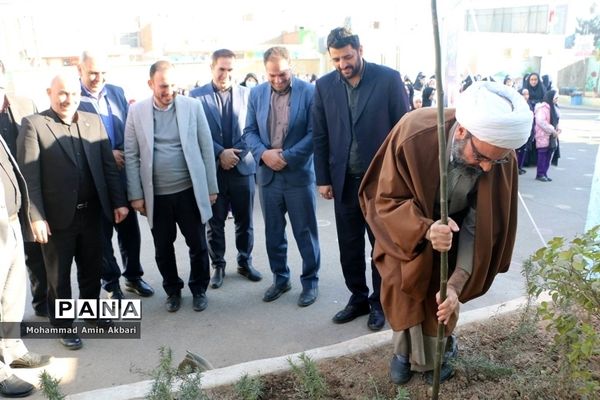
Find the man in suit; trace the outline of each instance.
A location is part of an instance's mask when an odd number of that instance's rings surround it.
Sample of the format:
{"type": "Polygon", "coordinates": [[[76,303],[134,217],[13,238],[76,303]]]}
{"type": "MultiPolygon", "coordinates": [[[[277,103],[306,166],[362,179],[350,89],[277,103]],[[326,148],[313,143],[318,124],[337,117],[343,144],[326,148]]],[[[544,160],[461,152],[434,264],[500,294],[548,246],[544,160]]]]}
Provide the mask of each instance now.
{"type": "Polygon", "coordinates": [[[212,216],[211,206],[216,201],[218,191],[214,153],[210,130],[201,103],[194,99],[176,94],[175,72],[172,64],[165,60],[154,63],[150,68],[150,78],[148,83],[153,92],[153,97],[133,104],[130,108],[125,131],[125,158],[129,197],[132,207],[147,217],[153,236],[156,253],[156,262],[163,279],[163,287],[167,295],[166,308],[168,312],[175,312],[181,307],[181,290],[184,285],[178,274],[175,256],[174,243],[178,226],[189,248],[190,264],[190,275],[188,283],[193,296],[193,310],[202,312],[208,305],[206,293],[210,278],[210,270],[205,231],[205,224],[212,216]]]}
{"type": "MultiPolygon", "coordinates": [[[[128,104],[122,88],[106,83],[105,75],[106,71],[106,60],[88,51],[84,51],[78,68],[81,84],[81,101],[79,105],[79,110],[95,113],[100,116],[109,138],[112,147],[112,151],[120,176],[124,192],[126,192],[126,183],[124,153],[124,132],[128,109],[128,104]]],[[[140,260],[141,237],[136,213],[130,208],[128,215],[121,223],[115,224],[111,219],[103,218],[103,240],[102,283],[103,287],[108,293],[108,297],[114,299],[120,299],[124,298],[119,282],[120,275],[124,276],[126,290],[143,297],[153,296],[154,292],[151,286],[142,279],[143,271],[140,260]],[[119,247],[124,268],[123,274],[114,255],[112,241],[113,229],[117,230],[119,247]]]]}
{"type": "Polygon", "coordinates": [[[208,222],[207,230],[209,253],[214,270],[210,286],[217,289],[222,285],[225,272],[225,223],[230,206],[234,217],[236,238],[238,273],[251,281],[260,281],[263,277],[252,265],[251,255],[254,243],[253,230],[253,215],[256,165],[251,153],[247,151],[245,143],[241,139],[246,120],[247,106],[250,89],[233,84],[231,75],[235,64],[235,53],[227,49],[221,49],[213,52],[211,66],[212,82],[191,91],[190,96],[201,100],[212,135],[215,159],[217,159],[217,176],[219,195],[212,208],[213,216],[208,222]]]}
{"type": "Polygon", "coordinates": [[[13,374],[11,368],[37,368],[48,363],[49,357],[30,352],[20,338],[20,324],[23,318],[26,299],[26,273],[23,243],[24,235],[28,240],[33,240],[30,226],[29,213],[29,202],[25,181],[4,139],[0,136],[0,252],[1,256],[0,261],[0,314],[2,318],[2,325],[0,331],[0,394],[4,397],[26,397],[33,391],[34,386],[13,374]]]}
{"type": "MultiPolygon", "coordinates": [[[[34,103],[31,99],[14,95],[6,91],[7,87],[7,83],[5,65],[0,60],[0,102],[2,105],[0,108],[0,132],[8,147],[12,156],[16,157],[17,152],[16,147],[18,132],[20,128],[22,118],[38,112],[34,103]]],[[[25,261],[29,274],[31,293],[32,291],[32,304],[34,311],[37,316],[48,317],[47,304],[47,291],[46,274],[41,251],[40,244],[34,241],[24,241],[25,261]]],[[[25,229],[29,229],[28,225],[25,229]]]]}
{"type": "Polygon", "coordinates": [[[254,88],[251,92],[244,138],[258,163],[257,179],[260,201],[265,224],[266,245],[271,270],[274,277],[273,285],[265,292],[263,300],[267,302],[273,301],[291,289],[289,268],[287,264],[287,242],[285,230],[286,224],[285,213],[289,217],[294,235],[303,261],[301,278],[302,290],[297,303],[302,308],[314,303],[318,295],[318,273],[320,266],[320,254],[316,216],[315,179],[313,166],[312,133],[310,111],[313,93],[313,86],[292,76],[289,52],[284,47],[272,47],[266,51],[263,58],[268,81],[254,88]]]}
{"type": "MultiPolygon", "coordinates": [[[[41,243],[48,280],[48,307],[52,326],[69,328],[73,324],[73,319],[56,319],[55,299],[71,299],[70,269],[74,257],[77,267],[80,299],[98,299],[100,292],[100,275],[102,263],[102,242],[101,213],[119,223],[128,215],[127,202],[119,177],[108,138],[101,121],[97,115],[77,110],[79,104],[80,86],[76,75],[56,75],[47,91],[50,99],[50,109],[23,119],[21,130],[18,139],[18,161],[29,188],[31,203],[31,216],[33,233],[37,242],[41,243]]],[[[60,342],[69,349],[78,349],[83,345],[80,338],[75,332],[62,334],[60,342]]],[[[112,321],[97,321],[103,325],[112,321]]]]}
{"type": "Polygon", "coordinates": [[[313,116],[315,171],[319,194],[326,199],[334,199],[334,204],[341,265],[346,285],[351,292],[351,296],[345,308],[332,317],[335,323],[347,323],[359,316],[369,314],[368,327],[372,330],[379,330],[386,324],[379,297],[381,278],[372,261],[371,268],[373,290],[370,296],[366,278],[365,245],[365,230],[373,248],[374,236],[365,221],[359,204],[358,191],[363,176],[371,160],[389,132],[399,120],[409,109],[408,97],[399,73],[392,69],[365,61],[362,57],[363,50],[358,37],[345,28],[334,28],[327,37],[327,46],[335,70],[316,81],[313,116]]]}

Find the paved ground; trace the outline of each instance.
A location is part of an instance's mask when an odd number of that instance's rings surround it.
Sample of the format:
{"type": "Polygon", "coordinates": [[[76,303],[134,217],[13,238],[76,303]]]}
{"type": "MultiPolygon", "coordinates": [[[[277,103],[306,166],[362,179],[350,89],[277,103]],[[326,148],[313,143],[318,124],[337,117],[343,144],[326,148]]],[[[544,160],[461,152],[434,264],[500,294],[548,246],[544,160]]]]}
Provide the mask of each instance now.
{"type": "MultiPolygon", "coordinates": [[[[349,295],[344,285],[339,263],[332,203],[319,198],[318,207],[322,261],[319,300],[313,305],[302,310],[295,304],[301,289],[299,280],[300,260],[290,231],[289,263],[293,274],[293,289],[273,303],[263,303],[261,297],[271,281],[265,253],[262,217],[258,205],[255,212],[256,230],[254,263],[267,279],[257,283],[250,282],[239,276],[230,268],[223,287],[217,290],[209,289],[209,308],[200,314],[192,310],[190,292],[185,290],[182,309],[174,314],[166,313],[163,305],[165,297],[160,286],[161,280],[153,260],[153,247],[147,224],[142,222],[143,246],[142,260],[146,271],[145,279],[157,289],[156,296],[143,300],[142,338],[138,340],[87,339],[80,351],[67,351],[55,340],[25,339],[30,350],[55,356],[48,370],[63,381],[61,386],[65,395],[147,379],[135,370],[148,370],[157,364],[159,346],[171,346],[176,361],[183,359],[186,349],[201,354],[218,367],[256,359],[283,355],[339,342],[370,333],[364,317],[344,325],[335,325],[329,319],[345,305],[349,295]]],[[[600,140],[600,124],[597,111],[563,109],[562,121],[564,133],[561,145],[562,156],[559,167],[552,167],[549,174],[555,181],[548,183],[534,181],[535,171],[532,167],[520,179],[520,190],[525,205],[519,204],[519,225],[513,265],[510,271],[497,279],[487,295],[464,306],[464,311],[505,301],[523,295],[523,279],[520,274],[520,263],[542,245],[542,241],[555,236],[570,237],[583,231],[598,144],[600,140]]],[[[177,242],[177,256],[185,281],[187,268],[187,251],[180,237],[177,242]]],[[[18,374],[34,383],[39,370],[22,371],[18,374]]],[[[227,255],[228,264],[235,267],[235,254],[230,250],[227,255]]],[[[233,243],[232,221],[227,226],[228,243],[233,243]]],[[[28,306],[25,320],[39,321],[28,306]]],[[[39,392],[31,398],[41,398],[39,392]]]]}

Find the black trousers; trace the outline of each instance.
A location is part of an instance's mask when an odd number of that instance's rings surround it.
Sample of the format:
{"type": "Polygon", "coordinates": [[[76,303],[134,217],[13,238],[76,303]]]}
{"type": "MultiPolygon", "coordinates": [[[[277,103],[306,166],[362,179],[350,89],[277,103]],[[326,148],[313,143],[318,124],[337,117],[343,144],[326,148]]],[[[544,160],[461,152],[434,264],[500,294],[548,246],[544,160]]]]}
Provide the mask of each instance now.
{"type": "Polygon", "coordinates": [[[47,273],[48,293],[48,307],[51,325],[62,327],[72,326],[73,319],[55,319],[55,299],[72,299],[70,276],[72,263],[74,258],[77,268],[77,277],[80,295],[80,299],[98,299],[101,287],[100,280],[102,256],[101,210],[99,205],[91,205],[88,207],[77,210],[70,225],[64,229],[54,229],[50,227],[52,232],[47,243],[41,246],[47,273]]]}
{"type": "Polygon", "coordinates": [[[210,278],[209,261],[206,239],[205,226],[202,221],[192,188],[174,194],[154,196],[153,225],[152,232],[154,241],[156,262],[163,279],[163,287],[168,296],[178,293],[185,286],[178,274],[174,246],[178,226],[189,249],[190,267],[190,272],[188,284],[193,295],[204,293],[208,286],[210,278]]]}
{"type": "Polygon", "coordinates": [[[103,248],[102,271],[101,275],[103,288],[107,291],[111,292],[119,287],[119,279],[122,274],[129,281],[134,281],[140,278],[143,274],[143,270],[140,261],[141,238],[137,214],[130,206],[128,216],[121,223],[117,224],[103,216],[102,220],[103,230],[103,248]],[[118,243],[124,270],[121,275],[121,270],[114,255],[112,242],[113,230],[117,230],[118,243]]]}
{"type": "Polygon", "coordinates": [[[225,224],[230,206],[234,218],[235,230],[235,243],[237,250],[237,265],[245,267],[253,264],[251,256],[254,242],[253,231],[253,213],[255,189],[255,175],[241,175],[236,169],[226,170],[219,168],[217,174],[219,193],[217,200],[212,208],[213,216],[208,222],[207,233],[209,254],[213,267],[226,267],[225,254],[226,250],[225,235],[225,224]]]}
{"type": "Polygon", "coordinates": [[[375,265],[371,260],[371,273],[373,285],[373,291],[370,296],[366,277],[365,244],[365,231],[366,231],[372,248],[374,246],[375,238],[364,218],[360,205],[358,195],[358,190],[361,182],[362,176],[347,175],[342,196],[335,196],[334,201],[335,214],[341,265],[346,285],[352,294],[348,304],[355,305],[369,303],[371,307],[381,310],[380,295],[381,277],[375,265]]]}
{"type": "Polygon", "coordinates": [[[47,293],[47,285],[46,272],[40,243],[34,242],[24,242],[25,261],[28,272],[32,297],[32,304],[33,308],[36,312],[45,313],[48,311],[47,293]]]}

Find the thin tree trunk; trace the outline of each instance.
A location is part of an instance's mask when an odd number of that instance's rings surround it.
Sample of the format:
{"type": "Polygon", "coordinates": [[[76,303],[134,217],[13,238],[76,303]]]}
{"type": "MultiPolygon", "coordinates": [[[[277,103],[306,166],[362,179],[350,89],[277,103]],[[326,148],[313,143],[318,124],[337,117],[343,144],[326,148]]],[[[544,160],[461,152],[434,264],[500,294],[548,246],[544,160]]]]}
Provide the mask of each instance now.
{"type": "MultiPolygon", "coordinates": [[[[447,224],[448,220],[447,195],[447,174],[446,143],[444,109],[444,96],[443,89],[441,52],[439,28],[437,12],[437,0],[431,0],[431,8],[435,50],[436,66],[435,70],[436,78],[437,106],[438,148],[439,156],[440,184],[440,205],[441,219],[442,223],[447,224]]],[[[442,357],[444,352],[443,343],[445,328],[444,323],[438,323],[436,350],[434,365],[432,399],[437,400],[439,392],[442,357]]],[[[448,253],[443,251],[440,255],[440,296],[442,303],[446,298],[446,292],[448,269],[448,253]]]]}

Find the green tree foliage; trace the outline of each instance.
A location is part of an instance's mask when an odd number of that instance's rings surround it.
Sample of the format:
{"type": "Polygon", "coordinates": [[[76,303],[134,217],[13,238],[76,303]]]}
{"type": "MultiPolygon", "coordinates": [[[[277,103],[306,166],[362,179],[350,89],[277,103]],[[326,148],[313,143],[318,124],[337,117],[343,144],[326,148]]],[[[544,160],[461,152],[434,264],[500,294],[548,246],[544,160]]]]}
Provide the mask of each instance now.
{"type": "Polygon", "coordinates": [[[597,330],[600,325],[600,226],[596,226],[584,234],[576,237],[568,243],[561,236],[550,240],[545,248],[539,249],[524,266],[529,296],[539,297],[545,291],[551,296],[552,302],[542,301],[538,309],[541,318],[549,322],[548,327],[554,334],[554,343],[557,349],[563,353],[564,370],[570,384],[585,397],[600,392],[600,381],[591,372],[589,366],[591,361],[600,357],[600,335],[597,330]]]}
{"type": "Polygon", "coordinates": [[[600,15],[597,11],[597,5],[595,2],[590,8],[589,18],[577,18],[577,24],[576,33],[582,35],[587,35],[591,34],[594,35],[594,44],[597,48],[600,44],[600,15]]]}

